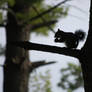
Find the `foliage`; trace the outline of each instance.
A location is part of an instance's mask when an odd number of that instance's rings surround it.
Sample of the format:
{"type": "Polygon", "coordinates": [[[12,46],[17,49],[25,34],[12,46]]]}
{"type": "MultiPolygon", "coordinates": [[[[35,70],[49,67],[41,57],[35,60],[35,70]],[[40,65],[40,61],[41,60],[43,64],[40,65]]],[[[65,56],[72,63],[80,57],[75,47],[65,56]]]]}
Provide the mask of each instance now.
{"type": "MultiPolygon", "coordinates": [[[[24,28],[27,28],[25,27],[29,25],[27,24],[31,24],[31,26],[37,25],[37,24],[46,22],[47,21],[47,22],[53,20],[57,20],[59,18],[65,18],[63,17],[67,16],[68,11],[68,7],[64,7],[64,5],[55,9],[50,12],[46,14],[33,21],[29,21],[30,19],[38,15],[39,12],[39,14],[47,10],[53,6],[48,5],[43,2],[46,0],[1,0],[0,3],[0,5],[3,5],[6,1],[10,7],[16,7],[18,8],[18,12],[17,10],[16,12],[9,8],[10,9],[6,9],[7,11],[12,13],[16,18],[19,24],[23,25],[24,28]],[[42,17],[47,20],[43,21],[42,19],[42,17]],[[26,22],[26,25],[22,24],[26,22]],[[33,8],[34,6],[36,9],[36,10],[33,8]]],[[[36,32],[38,34],[48,35],[48,31],[49,31],[47,26],[46,25],[42,27],[36,29],[36,28],[32,30],[30,27],[31,32],[36,32]]],[[[54,27],[55,27],[55,26],[54,22],[51,26],[54,27]]],[[[1,16],[1,13],[0,15],[1,16]]],[[[0,18],[1,20],[1,17],[0,18]]]]}
{"type": "Polygon", "coordinates": [[[44,73],[44,74],[40,72],[40,73],[33,72],[31,75],[29,86],[31,89],[30,88],[31,92],[53,92],[51,91],[51,87],[50,78],[51,78],[49,70],[44,73]]]}
{"type": "Polygon", "coordinates": [[[83,87],[83,82],[81,70],[81,67],[78,65],[70,63],[68,63],[68,67],[66,68],[61,69],[62,78],[61,79],[59,83],[58,82],[58,86],[64,89],[67,89],[68,92],[71,92],[76,89],[80,87],[83,87]]]}

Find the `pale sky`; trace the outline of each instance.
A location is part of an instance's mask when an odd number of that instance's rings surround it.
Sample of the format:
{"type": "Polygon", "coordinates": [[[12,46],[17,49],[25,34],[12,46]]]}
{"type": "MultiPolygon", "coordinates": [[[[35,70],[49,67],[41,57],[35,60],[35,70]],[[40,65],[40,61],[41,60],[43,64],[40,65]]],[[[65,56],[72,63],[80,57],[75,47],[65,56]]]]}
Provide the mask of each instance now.
{"type": "MultiPolygon", "coordinates": [[[[88,21],[89,13],[89,0],[73,0],[67,4],[73,5],[77,7],[77,8],[72,7],[70,8],[69,15],[67,18],[60,20],[59,21],[56,26],[55,29],[56,32],[58,28],[63,29],[65,31],[69,31],[73,32],[77,29],[83,29],[87,34],[88,28],[88,23],[89,19],[88,21]],[[78,8],[82,9],[81,10],[77,9],[78,8]]],[[[40,68],[36,71],[38,73],[40,71],[44,72],[46,69],[50,69],[51,71],[51,77],[52,75],[51,81],[53,81],[52,85],[52,89],[53,91],[51,92],[62,92],[60,88],[56,87],[57,83],[60,79],[61,75],[60,76],[60,72],[59,70],[64,67],[66,67],[68,62],[72,62],[76,64],[78,64],[78,60],[74,58],[68,57],[62,55],[50,53],[37,51],[33,51],[29,52],[31,53],[30,57],[32,61],[42,60],[51,61],[57,61],[57,63],[55,64],[40,68]]],[[[40,36],[35,35],[37,34],[33,34],[31,35],[31,39],[30,41],[32,42],[46,44],[59,46],[61,47],[65,45],[61,44],[56,44],[54,41],[54,35],[51,31],[48,37],[40,36]]],[[[4,29],[1,29],[0,32],[0,44],[1,42],[4,47],[5,44],[5,36],[4,36],[5,34],[4,29]]],[[[2,92],[2,84],[3,76],[2,67],[0,67],[0,92],[2,92]]],[[[57,3],[61,1],[62,0],[46,0],[46,2],[52,4],[52,5],[57,3]]],[[[0,57],[0,63],[3,64],[4,58],[5,57],[0,57]]],[[[74,91],[77,92],[84,92],[83,89],[78,89],[80,90],[74,91]]],[[[80,47],[84,44],[82,43],[81,42],[78,48],[82,48],[80,47]]],[[[62,91],[65,92],[67,91],[62,91]]]]}

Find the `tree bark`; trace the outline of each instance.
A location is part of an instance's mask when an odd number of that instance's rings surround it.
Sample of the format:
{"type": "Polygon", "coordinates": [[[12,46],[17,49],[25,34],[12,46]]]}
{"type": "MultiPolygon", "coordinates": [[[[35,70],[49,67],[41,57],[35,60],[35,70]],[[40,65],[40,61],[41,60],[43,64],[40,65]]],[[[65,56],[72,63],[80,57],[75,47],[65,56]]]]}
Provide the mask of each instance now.
{"type": "Polygon", "coordinates": [[[86,42],[84,46],[81,50],[81,54],[80,61],[82,62],[81,65],[83,73],[84,82],[84,86],[85,92],[92,92],[92,43],[91,45],[92,39],[92,0],[89,1],[91,1],[90,4],[90,17],[89,21],[90,19],[89,23],[89,27],[88,36],[86,42]]]}
{"type": "Polygon", "coordinates": [[[4,92],[28,92],[28,87],[29,73],[30,75],[29,68],[30,64],[29,59],[29,55],[28,51],[22,48],[13,46],[9,44],[10,42],[17,41],[27,41],[29,40],[30,32],[27,30],[23,30],[23,28],[19,26],[17,22],[15,17],[9,13],[8,12],[7,19],[8,17],[8,22],[6,26],[6,43],[7,41],[6,46],[6,58],[4,66],[4,79],[3,88],[4,92]]]}

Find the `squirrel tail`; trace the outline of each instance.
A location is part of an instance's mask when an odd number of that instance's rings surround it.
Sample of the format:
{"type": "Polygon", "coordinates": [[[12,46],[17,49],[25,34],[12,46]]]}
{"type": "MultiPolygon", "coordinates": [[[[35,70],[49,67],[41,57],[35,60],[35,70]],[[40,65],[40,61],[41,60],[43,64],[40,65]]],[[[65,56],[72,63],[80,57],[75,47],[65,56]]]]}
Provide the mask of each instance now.
{"type": "Polygon", "coordinates": [[[83,41],[85,37],[85,32],[82,30],[80,29],[75,31],[75,35],[78,37],[80,41],[83,41]]]}

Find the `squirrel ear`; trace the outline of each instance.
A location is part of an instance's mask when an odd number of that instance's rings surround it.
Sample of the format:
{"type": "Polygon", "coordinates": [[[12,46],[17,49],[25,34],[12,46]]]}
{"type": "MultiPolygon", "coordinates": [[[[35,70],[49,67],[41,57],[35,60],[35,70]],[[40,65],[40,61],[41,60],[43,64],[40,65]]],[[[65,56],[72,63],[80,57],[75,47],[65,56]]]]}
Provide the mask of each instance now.
{"type": "Polygon", "coordinates": [[[61,31],[59,28],[58,31],[61,31]]]}

